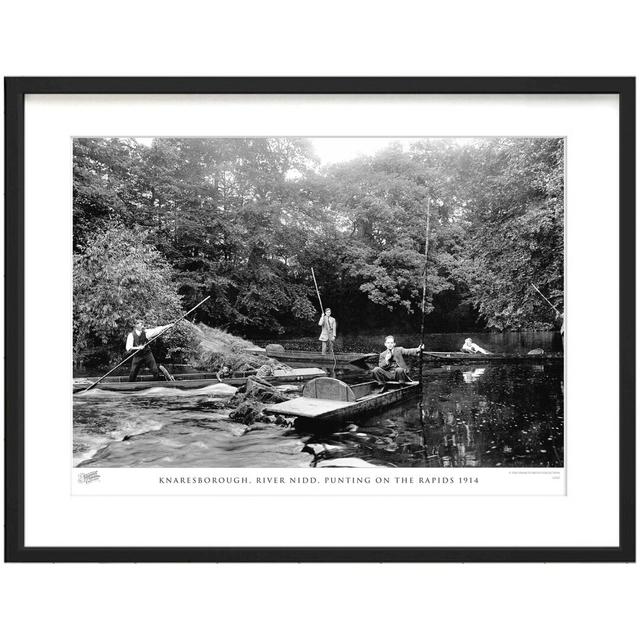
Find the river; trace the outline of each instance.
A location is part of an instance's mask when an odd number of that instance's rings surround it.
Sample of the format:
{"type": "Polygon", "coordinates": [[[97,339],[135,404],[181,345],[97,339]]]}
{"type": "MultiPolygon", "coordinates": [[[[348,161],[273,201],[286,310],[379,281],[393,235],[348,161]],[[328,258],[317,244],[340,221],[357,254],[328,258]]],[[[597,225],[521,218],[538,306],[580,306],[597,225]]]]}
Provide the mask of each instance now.
{"type": "MultiPolygon", "coordinates": [[[[562,360],[541,364],[506,364],[430,366],[423,375],[423,430],[416,398],[326,435],[305,434],[286,424],[256,423],[248,427],[228,420],[226,404],[235,389],[219,383],[196,391],[176,391],[169,395],[153,389],[131,395],[97,390],[74,397],[74,465],[79,466],[114,467],[198,467],[203,468],[332,466],[347,458],[366,464],[402,467],[418,466],[441,467],[561,467],[564,459],[564,392],[562,360]]],[[[493,351],[524,352],[534,347],[551,351],[559,336],[549,333],[489,334],[470,335],[477,342],[493,351]]],[[[460,345],[467,334],[433,334],[424,341],[429,350],[447,350],[460,345]]],[[[341,341],[343,350],[378,351],[380,336],[361,336],[341,341]]],[[[277,341],[289,348],[314,346],[309,340],[277,341]]],[[[415,336],[395,336],[398,345],[417,346],[415,336]]],[[[348,380],[368,379],[366,373],[348,380]]]]}

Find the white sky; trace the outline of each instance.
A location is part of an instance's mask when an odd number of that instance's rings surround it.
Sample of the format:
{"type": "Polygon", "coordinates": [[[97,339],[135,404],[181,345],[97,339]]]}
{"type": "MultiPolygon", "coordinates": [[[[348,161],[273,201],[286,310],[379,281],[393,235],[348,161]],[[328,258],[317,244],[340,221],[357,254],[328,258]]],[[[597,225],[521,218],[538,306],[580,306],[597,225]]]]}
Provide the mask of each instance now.
{"type": "MultiPolygon", "coordinates": [[[[400,142],[405,149],[420,138],[365,137],[311,137],[311,141],[314,149],[322,165],[347,161],[364,155],[369,157],[394,142],[400,142]]],[[[140,143],[150,147],[153,140],[152,136],[135,138],[140,143]]],[[[460,145],[468,142],[469,138],[455,138],[460,145]]]]}
{"type": "MultiPolygon", "coordinates": [[[[372,155],[392,142],[404,140],[404,144],[408,144],[412,139],[403,139],[383,137],[338,137],[332,138],[327,137],[323,138],[309,138],[312,142],[315,151],[323,165],[338,162],[348,161],[362,155],[372,155]]],[[[152,137],[138,137],[134,139],[139,143],[147,146],[151,146],[153,139],[152,137]]]]}
{"type": "Polygon", "coordinates": [[[352,137],[347,138],[310,138],[314,149],[320,160],[323,165],[328,164],[347,161],[363,155],[373,155],[393,142],[401,142],[405,147],[416,139],[404,139],[384,137],[364,137],[360,138],[352,137]]]}

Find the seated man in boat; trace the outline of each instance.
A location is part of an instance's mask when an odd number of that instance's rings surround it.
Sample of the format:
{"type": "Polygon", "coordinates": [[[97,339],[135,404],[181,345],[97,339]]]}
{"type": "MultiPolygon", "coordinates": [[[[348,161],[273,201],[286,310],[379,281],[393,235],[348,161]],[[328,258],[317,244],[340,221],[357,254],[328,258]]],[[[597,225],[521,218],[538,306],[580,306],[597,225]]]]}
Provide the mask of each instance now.
{"type": "Polygon", "coordinates": [[[319,339],[322,345],[322,354],[326,354],[329,348],[329,353],[333,353],[333,344],[336,338],[336,327],[337,323],[335,318],[332,317],[330,308],[326,308],[317,325],[322,326],[321,333],[319,339]]]}
{"type": "Polygon", "coordinates": [[[133,331],[127,335],[126,348],[127,353],[135,352],[132,361],[129,378],[129,382],[135,381],[139,371],[144,364],[151,370],[155,380],[160,380],[165,378],[160,375],[160,371],[150,348],[147,344],[149,340],[156,336],[171,325],[165,325],[147,329],[144,328],[144,323],[141,319],[137,319],[134,324],[133,331]]]}
{"type": "Polygon", "coordinates": [[[471,338],[467,338],[464,342],[463,346],[461,347],[461,351],[466,353],[477,354],[483,354],[488,355],[492,353],[483,348],[478,345],[471,340],[471,338]]]}
{"type": "Polygon", "coordinates": [[[385,351],[379,355],[379,362],[378,366],[374,368],[373,373],[374,378],[381,386],[379,393],[386,392],[386,383],[392,381],[404,383],[411,381],[408,375],[408,367],[405,362],[403,356],[408,355],[418,355],[425,345],[412,349],[408,349],[396,346],[394,337],[390,335],[385,338],[385,351]]]}

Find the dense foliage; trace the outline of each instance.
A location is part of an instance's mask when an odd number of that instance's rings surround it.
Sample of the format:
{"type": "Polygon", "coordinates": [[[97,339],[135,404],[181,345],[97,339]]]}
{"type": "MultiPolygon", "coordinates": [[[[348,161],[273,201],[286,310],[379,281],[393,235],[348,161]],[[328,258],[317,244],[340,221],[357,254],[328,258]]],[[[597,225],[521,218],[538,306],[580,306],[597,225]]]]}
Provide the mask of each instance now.
{"type": "MultiPolygon", "coordinates": [[[[124,354],[124,338],[131,329],[135,320],[141,318],[150,327],[169,323],[182,314],[182,306],[173,277],[173,270],[160,253],[148,241],[146,231],[127,229],[118,223],[111,222],[103,229],[87,236],[87,243],[79,247],[80,251],[74,255],[73,329],[74,333],[74,358],[77,362],[90,360],[93,355],[101,355],[107,349],[115,354],[124,354]]],[[[167,338],[169,352],[188,348],[192,341],[188,325],[181,325],[167,338]]]]}
{"type": "Polygon", "coordinates": [[[538,327],[554,315],[532,287],[533,282],[559,309],[563,309],[564,283],[564,212],[563,145],[561,140],[539,139],[521,140],[506,140],[466,151],[456,181],[462,186],[460,190],[469,226],[465,244],[464,276],[470,289],[470,297],[489,326],[500,329],[538,327]]]}
{"type": "Polygon", "coordinates": [[[122,339],[123,327],[135,313],[144,313],[149,321],[161,323],[210,294],[198,317],[206,323],[251,337],[314,331],[319,311],[310,269],[315,270],[325,305],[333,306],[342,333],[371,329],[410,330],[420,326],[426,216],[430,211],[427,330],[457,331],[472,328],[520,329],[549,327],[555,316],[530,285],[535,283],[559,308],[563,308],[563,141],[559,139],[520,139],[422,140],[409,146],[392,145],[377,154],[330,166],[320,166],[308,140],[283,138],[169,139],[145,143],[131,139],[76,139],[74,145],[75,346],[80,351],[122,339]]]}

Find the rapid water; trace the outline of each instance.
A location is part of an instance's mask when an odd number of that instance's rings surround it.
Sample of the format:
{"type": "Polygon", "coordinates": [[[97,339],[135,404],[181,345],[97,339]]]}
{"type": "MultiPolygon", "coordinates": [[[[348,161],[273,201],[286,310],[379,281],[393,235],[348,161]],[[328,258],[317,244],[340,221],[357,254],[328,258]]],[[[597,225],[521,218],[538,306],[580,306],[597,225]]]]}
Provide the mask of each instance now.
{"type": "Polygon", "coordinates": [[[352,458],[376,465],[403,466],[562,467],[564,458],[563,369],[562,361],[542,364],[491,364],[484,366],[447,366],[426,370],[423,379],[424,431],[421,424],[417,398],[341,428],[335,434],[319,435],[300,433],[288,425],[256,423],[248,427],[228,420],[226,403],[235,390],[227,385],[216,384],[204,389],[176,392],[169,395],[158,389],[132,394],[97,391],[74,396],[74,460],[76,465],[104,467],[302,467],[331,465],[333,460],[352,458]]]}

